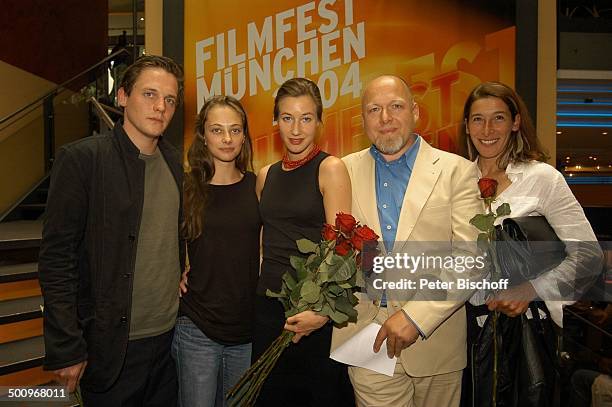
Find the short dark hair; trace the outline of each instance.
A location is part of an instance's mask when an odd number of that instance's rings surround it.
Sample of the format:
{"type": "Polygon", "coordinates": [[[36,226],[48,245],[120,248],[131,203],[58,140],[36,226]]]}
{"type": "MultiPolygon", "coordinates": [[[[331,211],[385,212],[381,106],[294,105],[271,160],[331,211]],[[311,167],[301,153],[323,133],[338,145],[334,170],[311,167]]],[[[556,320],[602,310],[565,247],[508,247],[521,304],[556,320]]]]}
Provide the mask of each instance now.
{"type": "Polygon", "coordinates": [[[134,85],[143,70],[148,69],[160,68],[171,74],[177,79],[178,89],[177,101],[181,104],[183,95],[183,90],[184,72],[182,67],[170,58],[164,56],[148,55],[143,55],[137,59],[134,63],[127,68],[122,77],[119,87],[124,89],[125,93],[129,96],[130,95],[134,85]]]}
{"type": "Polygon", "coordinates": [[[311,80],[304,78],[294,78],[288,80],[283,83],[277,92],[274,103],[274,120],[278,120],[279,114],[279,104],[282,99],[286,97],[291,97],[310,96],[315,104],[316,108],[317,120],[322,121],[323,104],[320,91],[317,85],[311,80]]]}
{"type": "Polygon", "coordinates": [[[499,82],[485,82],[476,86],[469,95],[465,103],[463,114],[464,123],[461,127],[461,136],[466,138],[468,156],[471,161],[478,157],[478,152],[466,130],[472,105],[476,101],[484,98],[493,97],[501,99],[506,105],[510,111],[513,122],[517,115],[520,115],[520,125],[518,131],[512,131],[506,145],[497,160],[498,167],[505,169],[510,162],[523,162],[531,160],[545,161],[549,158],[544,151],[537,137],[536,131],[531,119],[527,108],[521,97],[509,86],[499,82]]]}

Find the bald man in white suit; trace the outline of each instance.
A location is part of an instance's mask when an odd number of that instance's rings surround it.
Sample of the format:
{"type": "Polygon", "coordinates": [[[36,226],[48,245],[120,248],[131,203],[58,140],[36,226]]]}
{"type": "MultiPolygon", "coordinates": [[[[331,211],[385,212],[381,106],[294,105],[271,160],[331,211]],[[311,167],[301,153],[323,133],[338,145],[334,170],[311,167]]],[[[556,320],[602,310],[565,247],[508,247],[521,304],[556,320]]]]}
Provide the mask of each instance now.
{"type": "MultiPolygon", "coordinates": [[[[468,222],[471,217],[484,211],[477,187],[478,174],[474,165],[462,157],[433,148],[413,131],[420,112],[406,83],[396,76],[381,76],[370,82],[364,92],[362,100],[362,114],[365,131],[373,147],[349,155],[343,159],[349,171],[353,187],[352,200],[353,215],[363,224],[369,225],[388,245],[378,242],[382,252],[394,251],[405,242],[474,242],[479,231],[468,222]],[[387,198],[397,203],[390,206],[387,198]]],[[[349,371],[358,406],[413,406],[422,407],[459,406],[462,370],[466,365],[466,320],[463,300],[445,301],[401,301],[389,295],[386,305],[362,295],[359,305],[357,322],[334,331],[332,351],[373,321],[382,325],[374,344],[374,350],[378,352],[382,343],[386,339],[388,357],[398,356],[394,377],[389,377],[364,368],[350,366],[349,371]]]]}

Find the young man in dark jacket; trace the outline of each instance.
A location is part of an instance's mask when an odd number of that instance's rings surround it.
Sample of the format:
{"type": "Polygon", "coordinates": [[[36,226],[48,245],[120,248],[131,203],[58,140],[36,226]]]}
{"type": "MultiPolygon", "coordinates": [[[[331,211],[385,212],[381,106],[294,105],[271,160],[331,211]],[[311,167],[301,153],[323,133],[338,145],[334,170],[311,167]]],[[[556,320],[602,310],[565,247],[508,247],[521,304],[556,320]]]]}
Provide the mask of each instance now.
{"type": "Polygon", "coordinates": [[[59,381],[66,384],[71,392],[80,383],[86,406],[175,405],[177,395],[176,373],[170,350],[178,303],[178,285],[181,271],[180,236],[182,166],[181,154],[162,137],[181,99],[183,69],[168,57],[146,56],[139,59],[125,71],[118,94],[118,101],[124,111],[123,119],[116,124],[112,135],[86,138],[60,148],[53,167],[39,262],[40,281],[44,298],[45,369],[54,371],[59,381]]]}

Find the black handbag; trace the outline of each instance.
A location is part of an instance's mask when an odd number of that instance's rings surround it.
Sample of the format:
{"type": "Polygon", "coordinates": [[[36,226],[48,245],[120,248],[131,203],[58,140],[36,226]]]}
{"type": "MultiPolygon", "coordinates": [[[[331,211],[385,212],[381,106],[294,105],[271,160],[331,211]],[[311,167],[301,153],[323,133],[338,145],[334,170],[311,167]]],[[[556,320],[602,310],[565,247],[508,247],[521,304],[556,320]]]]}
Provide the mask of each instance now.
{"type": "MultiPolygon", "coordinates": [[[[530,302],[532,317],[531,321],[524,315],[514,318],[499,313],[495,331],[490,313],[479,333],[469,335],[476,340],[470,344],[470,357],[472,406],[492,407],[494,346],[493,339],[497,335],[498,351],[498,366],[496,407],[520,407],[524,406],[543,407],[558,405],[558,399],[560,376],[560,368],[557,349],[557,333],[544,302],[530,302]],[[544,310],[548,314],[546,319],[541,319],[538,309],[544,310]]],[[[543,215],[530,217],[508,218],[496,230],[495,248],[502,277],[510,279],[510,286],[532,279],[558,265],[565,257],[565,247],[543,215]]],[[[472,317],[470,329],[477,329],[472,317]]],[[[469,307],[473,311],[487,306],[469,307]]]]}
{"type": "Polygon", "coordinates": [[[508,218],[503,221],[502,225],[496,227],[496,239],[494,243],[502,278],[508,278],[510,287],[535,278],[559,265],[566,258],[565,245],[558,237],[544,216],[524,216],[526,217],[508,218]]]}

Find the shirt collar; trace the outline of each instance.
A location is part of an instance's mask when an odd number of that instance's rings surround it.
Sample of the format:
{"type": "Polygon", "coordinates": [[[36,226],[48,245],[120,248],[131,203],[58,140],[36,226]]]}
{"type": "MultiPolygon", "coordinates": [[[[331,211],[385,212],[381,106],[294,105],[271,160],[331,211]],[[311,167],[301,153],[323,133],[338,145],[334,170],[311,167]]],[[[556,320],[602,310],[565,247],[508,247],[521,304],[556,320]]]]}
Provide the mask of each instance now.
{"type": "MultiPolygon", "coordinates": [[[[505,172],[507,174],[521,174],[525,172],[526,170],[526,164],[528,163],[522,162],[510,162],[507,166],[505,172]]],[[[479,177],[483,177],[479,167],[478,166],[478,159],[476,158],[473,162],[473,163],[476,167],[479,175],[479,177]]]]}
{"type": "Polygon", "coordinates": [[[419,149],[421,137],[417,134],[415,134],[415,141],[405,153],[401,156],[395,160],[387,162],[382,155],[382,153],[374,146],[376,145],[371,145],[370,149],[370,153],[376,162],[382,164],[394,165],[397,164],[405,164],[411,172],[413,169],[417,154],[419,149]]]}
{"type": "Polygon", "coordinates": [[[506,173],[508,174],[512,173],[513,174],[520,174],[524,172],[525,172],[525,163],[523,162],[510,162],[506,168],[506,173]]]}
{"type": "MultiPolygon", "coordinates": [[[[505,172],[509,180],[513,183],[517,182],[524,176],[523,173],[527,170],[527,166],[529,162],[510,162],[507,166],[505,172]]],[[[482,173],[479,168],[477,164],[477,159],[473,161],[473,162],[476,167],[478,173],[478,177],[482,179],[482,173]]]]}

